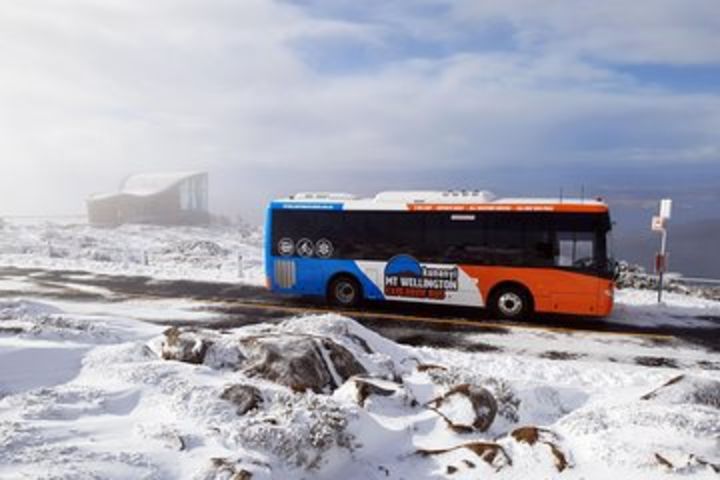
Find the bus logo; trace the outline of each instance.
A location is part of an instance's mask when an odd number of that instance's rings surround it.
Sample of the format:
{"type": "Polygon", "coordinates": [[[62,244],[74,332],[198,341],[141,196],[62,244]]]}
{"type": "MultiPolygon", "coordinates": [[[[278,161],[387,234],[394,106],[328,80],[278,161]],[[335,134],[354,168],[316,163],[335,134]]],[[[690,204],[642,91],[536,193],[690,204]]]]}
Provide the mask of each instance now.
{"type": "Polygon", "coordinates": [[[332,244],[328,239],[322,238],[316,242],[315,247],[316,255],[321,258],[329,258],[332,256],[334,249],[332,244]]]}
{"type": "Polygon", "coordinates": [[[297,242],[296,246],[296,250],[299,256],[304,257],[313,257],[315,250],[313,242],[307,238],[302,238],[297,242]]]}
{"type": "Polygon", "coordinates": [[[394,297],[422,298],[440,300],[445,299],[448,291],[458,291],[459,273],[457,267],[427,267],[422,265],[414,258],[408,255],[399,255],[394,257],[387,263],[384,273],[384,291],[386,296],[394,297]]]}
{"type": "Polygon", "coordinates": [[[286,237],[281,239],[278,243],[278,251],[281,256],[293,256],[295,249],[294,243],[292,239],[286,237]]]}

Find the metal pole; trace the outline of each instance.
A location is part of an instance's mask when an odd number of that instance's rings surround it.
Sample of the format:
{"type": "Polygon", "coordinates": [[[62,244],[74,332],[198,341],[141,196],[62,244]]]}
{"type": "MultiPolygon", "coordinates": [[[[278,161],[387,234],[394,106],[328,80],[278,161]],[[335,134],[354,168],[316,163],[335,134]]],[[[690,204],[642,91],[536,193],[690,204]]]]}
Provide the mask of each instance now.
{"type": "Polygon", "coordinates": [[[666,257],[667,235],[667,228],[663,228],[661,235],[661,247],[660,251],[661,257],[661,263],[659,266],[658,298],[658,303],[661,303],[662,299],[663,281],[664,272],[666,267],[666,257]]]}

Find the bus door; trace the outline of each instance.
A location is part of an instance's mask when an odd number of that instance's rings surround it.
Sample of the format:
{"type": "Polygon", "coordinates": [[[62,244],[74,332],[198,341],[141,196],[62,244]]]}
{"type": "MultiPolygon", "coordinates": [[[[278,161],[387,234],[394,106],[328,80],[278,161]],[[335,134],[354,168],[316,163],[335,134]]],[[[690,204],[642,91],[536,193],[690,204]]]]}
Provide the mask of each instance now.
{"type": "Polygon", "coordinates": [[[598,300],[597,295],[601,288],[601,278],[598,277],[599,261],[598,253],[599,249],[596,232],[592,231],[558,230],[555,235],[555,265],[563,271],[564,275],[559,276],[551,287],[553,310],[575,311],[581,314],[597,314],[598,300]]]}

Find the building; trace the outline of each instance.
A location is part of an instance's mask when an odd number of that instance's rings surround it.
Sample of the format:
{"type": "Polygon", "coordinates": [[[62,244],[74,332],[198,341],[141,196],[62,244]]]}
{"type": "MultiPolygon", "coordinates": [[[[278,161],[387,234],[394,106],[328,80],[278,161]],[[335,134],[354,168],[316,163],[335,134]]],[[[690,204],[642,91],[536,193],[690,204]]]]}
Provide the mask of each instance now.
{"type": "Polygon", "coordinates": [[[89,222],[94,225],[118,225],[126,223],[139,223],[165,225],[196,225],[209,223],[210,217],[208,209],[208,174],[204,172],[172,172],[134,175],[127,178],[117,193],[92,195],[87,201],[88,217],[89,222]]]}

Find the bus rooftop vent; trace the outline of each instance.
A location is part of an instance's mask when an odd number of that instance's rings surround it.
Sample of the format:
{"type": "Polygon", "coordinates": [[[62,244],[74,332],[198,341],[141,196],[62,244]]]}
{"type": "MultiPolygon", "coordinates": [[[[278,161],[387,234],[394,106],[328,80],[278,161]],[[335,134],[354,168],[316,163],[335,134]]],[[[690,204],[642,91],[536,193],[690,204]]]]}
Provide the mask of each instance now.
{"type": "Polygon", "coordinates": [[[486,203],[491,202],[496,198],[494,194],[488,191],[482,190],[451,190],[447,191],[392,191],[382,192],[376,195],[375,202],[392,202],[415,203],[486,203]]]}
{"type": "Polygon", "coordinates": [[[349,193],[335,192],[302,192],[291,196],[290,198],[296,200],[354,200],[359,198],[357,196],[349,193]]]}

